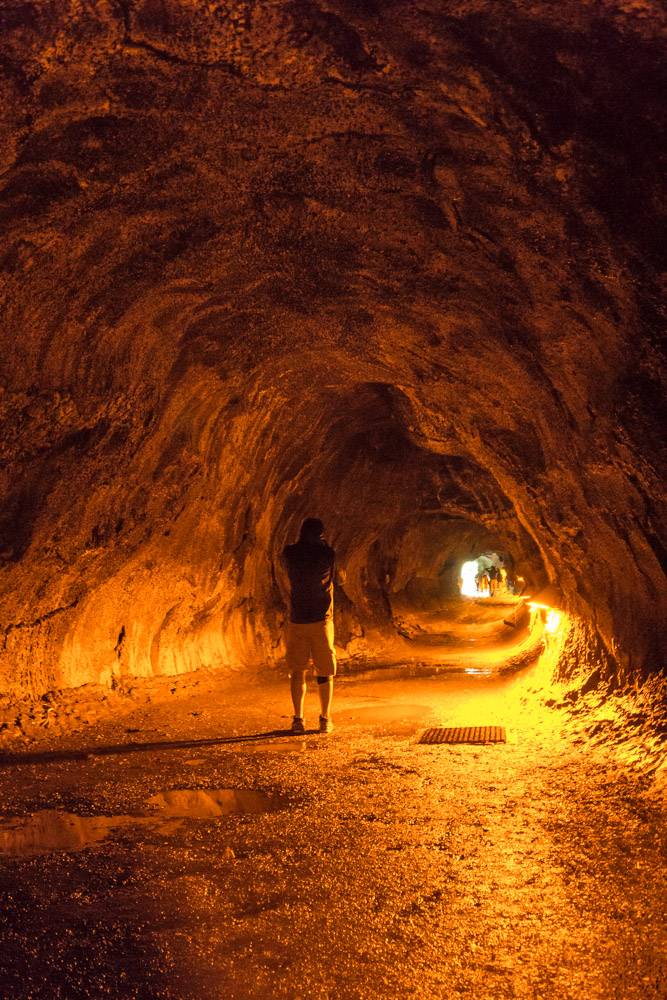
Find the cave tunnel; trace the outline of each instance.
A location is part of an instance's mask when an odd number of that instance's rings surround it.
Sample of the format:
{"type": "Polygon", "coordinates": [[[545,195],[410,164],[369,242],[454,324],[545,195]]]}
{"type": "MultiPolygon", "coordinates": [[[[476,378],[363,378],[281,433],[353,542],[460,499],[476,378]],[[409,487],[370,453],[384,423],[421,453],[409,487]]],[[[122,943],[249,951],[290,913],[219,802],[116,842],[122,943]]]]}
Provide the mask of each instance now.
{"type": "Polygon", "coordinates": [[[667,523],[664,500],[664,259],[665,11],[658,1],[407,0],[0,0],[0,274],[2,317],[0,384],[0,851],[5,909],[15,922],[0,963],[6,997],[343,997],[541,996],[640,999],[667,994],[660,920],[639,949],[617,917],[619,892],[646,913],[664,914],[664,774],[667,523]],[[290,739],[284,640],[290,593],[280,555],[308,516],[320,517],[345,577],[334,585],[336,727],[329,742],[290,739]],[[510,912],[537,912],[516,874],[524,864],[534,880],[551,877],[533,932],[509,939],[477,889],[493,883],[510,912]],[[179,943],[129,929],[132,919],[160,925],[167,883],[149,885],[146,836],[162,877],[174,877],[173,923],[203,956],[197,970],[179,943]],[[293,918],[296,870],[321,901],[302,920],[314,939],[330,933],[338,951],[328,989],[320,946],[299,951],[293,918]],[[424,747],[415,742],[424,728],[508,723],[504,745],[424,747]],[[642,861],[612,889],[587,838],[588,822],[642,861]],[[219,848],[212,870],[169,874],[174,842],[197,855],[202,822],[219,848]],[[557,867],[563,829],[582,880],[578,914],[557,867]],[[309,853],[318,822],[307,803],[326,801],[335,814],[324,855],[309,853]],[[408,795],[433,835],[399,837],[398,802],[408,795]],[[517,848],[521,817],[540,800],[531,855],[517,848]],[[274,837],[288,838],[296,866],[270,870],[274,837]],[[454,856],[476,867],[473,890],[444,869],[454,856]],[[506,849],[501,863],[490,846],[501,799],[506,849]],[[575,802],[588,781],[589,811],[553,799],[555,785],[575,802]],[[53,927],[51,943],[35,936],[34,903],[53,927]],[[341,897],[354,877],[362,900],[354,914],[341,897]],[[72,894],[72,858],[93,910],[72,894]],[[555,957],[553,941],[561,933],[580,950],[555,957]],[[354,859],[381,850],[372,873],[354,859]],[[471,931],[471,906],[482,907],[482,931],[471,931]],[[503,974],[513,994],[481,980],[503,974]],[[536,941],[532,959],[515,950],[536,941]],[[571,914],[567,933],[554,913],[571,914]]]}

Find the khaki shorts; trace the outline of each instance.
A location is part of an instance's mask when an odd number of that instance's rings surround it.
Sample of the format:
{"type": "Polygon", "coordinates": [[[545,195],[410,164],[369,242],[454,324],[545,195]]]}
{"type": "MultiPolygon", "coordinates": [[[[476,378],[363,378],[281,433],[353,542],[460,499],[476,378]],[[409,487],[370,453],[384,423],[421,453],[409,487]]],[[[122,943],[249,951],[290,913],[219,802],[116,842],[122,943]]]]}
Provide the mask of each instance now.
{"type": "Polygon", "coordinates": [[[334,650],[334,628],[332,619],[321,622],[304,624],[287,623],[285,629],[286,653],[287,664],[290,670],[307,670],[311,656],[316,676],[334,676],[336,672],[336,658],[334,650]]]}

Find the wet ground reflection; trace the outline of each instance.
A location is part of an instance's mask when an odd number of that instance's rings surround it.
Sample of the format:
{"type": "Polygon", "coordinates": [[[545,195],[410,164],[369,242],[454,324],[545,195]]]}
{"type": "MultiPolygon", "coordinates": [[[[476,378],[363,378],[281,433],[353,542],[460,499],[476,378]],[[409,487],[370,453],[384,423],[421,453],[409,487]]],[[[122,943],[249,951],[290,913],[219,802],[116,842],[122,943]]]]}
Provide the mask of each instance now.
{"type": "Polygon", "coordinates": [[[198,819],[213,818],[233,814],[258,814],[276,811],[283,804],[278,796],[271,796],[259,791],[244,789],[230,789],[208,790],[185,789],[162,792],[148,799],[148,804],[156,806],[160,811],[160,815],[169,818],[191,818],[198,819]]]}
{"type": "MultiPolygon", "coordinates": [[[[110,729],[87,732],[86,745],[24,753],[0,764],[0,797],[6,818],[47,806],[77,813],[0,820],[0,835],[13,827],[13,847],[1,857],[4,931],[0,935],[0,1000],[107,997],[111,1000],[295,1000],[417,998],[421,1000],[453,1000],[464,995],[478,999],[645,1000],[665,996],[664,812],[654,800],[645,774],[631,768],[608,741],[598,745],[584,738],[595,716],[549,709],[544,701],[564,698],[566,686],[551,684],[555,658],[552,653],[530,670],[507,677],[459,672],[420,677],[378,670],[368,680],[346,675],[335,685],[334,733],[296,738],[289,732],[289,690],[285,677],[230,693],[225,689],[147,706],[110,729]],[[509,742],[495,745],[418,745],[419,734],[430,726],[503,725],[509,742]],[[266,809],[269,815],[231,815],[266,809]]],[[[306,726],[314,725],[319,707],[315,684],[308,684],[306,726]]],[[[610,714],[621,699],[612,698],[600,710],[610,714]]]]}
{"type": "Polygon", "coordinates": [[[24,817],[17,817],[5,822],[0,829],[0,853],[5,856],[20,857],[56,851],[76,851],[103,840],[116,829],[140,819],[130,816],[104,816],[88,817],[55,810],[46,810],[24,817]]]}
{"type": "Polygon", "coordinates": [[[346,672],[342,673],[340,679],[343,683],[348,680],[353,681],[404,680],[416,678],[429,678],[443,675],[454,678],[459,676],[472,675],[490,677],[494,674],[492,668],[482,667],[474,667],[429,661],[405,662],[392,666],[376,666],[365,669],[353,669],[349,666],[346,672]]]}
{"type": "Polygon", "coordinates": [[[185,819],[212,819],[234,814],[258,814],[275,811],[283,807],[282,797],[248,789],[183,789],[162,792],[150,797],[146,804],[156,810],[149,815],[84,816],[59,810],[44,810],[21,817],[14,817],[0,821],[0,854],[9,857],[24,857],[57,851],[78,851],[104,840],[116,832],[129,827],[143,827],[165,834],[174,833],[185,819]]]}
{"type": "Polygon", "coordinates": [[[377,730],[377,735],[402,737],[408,738],[424,728],[424,719],[430,715],[430,706],[422,704],[387,704],[380,701],[370,702],[366,700],[361,703],[354,704],[339,713],[339,725],[344,726],[348,724],[365,726],[365,728],[377,730]]]}

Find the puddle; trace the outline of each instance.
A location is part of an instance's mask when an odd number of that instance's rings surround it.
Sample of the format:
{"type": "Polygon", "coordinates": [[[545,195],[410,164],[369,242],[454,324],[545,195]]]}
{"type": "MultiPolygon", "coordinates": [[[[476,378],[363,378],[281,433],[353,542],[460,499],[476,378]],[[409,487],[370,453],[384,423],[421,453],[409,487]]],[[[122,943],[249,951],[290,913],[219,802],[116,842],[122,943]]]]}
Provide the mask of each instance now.
{"type": "Polygon", "coordinates": [[[83,816],[58,810],[43,810],[24,817],[14,817],[0,821],[0,856],[13,857],[25,857],[57,851],[78,851],[104,840],[114,833],[128,827],[142,827],[167,835],[176,831],[185,819],[210,819],[235,814],[258,814],[275,811],[283,807],[284,803],[281,797],[247,789],[233,789],[203,790],[186,789],[161,792],[149,798],[146,803],[155,810],[149,815],[83,816]]]}
{"type": "Polygon", "coordinates": [[[454,676],[466,673],[466,667],[460,663],[429,661],[431,662],[421,662],[403,663],[398,665],[386,666],[379,666],[350,670],[341,676],[340,680],[347,684],[364,681],[384,681],[434,677],[442,675],[450,675],[454,676]]]}
{"type": "Polygon", "coordinates": [[[363,725],[374,738],[394,737],[401,739],[409,739],[425,727],[425,721],[432,716],[432,706],[417,704],[398,704],[386,702],[360,705],[339,708],[337,715],[341,725],[363,725]]]}
{"type": "Polygon", "coordinates": [[[108,816],[86,817],[55,810],[44,810],[26,817],[15,818],[4,822],[0,828],[0,854],[12,857],[24,857],[53,851],[76,851],[103,840],[113,831],[138,819],[130,816],[106,817],[108,816]]]}
{"type": "Polygon", "coordinates": [[[163,792],[151,797],[147,801],[149,805],[156,806],[160,811],[159,816],[166,818],[179,818],[208,819],[233,814],[257,814],[276,811],[283,804],[278,796],[270,796],[262,792],[244,789],[198,790],[185,789],[163,792]]]}
{"type": "Polygon", "coordinates": [[[432,709],[429,705],[409,704],[395,704],[387,703],[339,709],[339,716],[342,720],[369,725],[383,725],[388,723],[403,722],[410,720],[418,720],[416,724],[420,725],[423,719],[430,717],[432,709]]]}
{"type": "Polygon", "coordinates": [[[250,753],[267,753],[278,754],[301,753],[308,749],[316,748],[317,745],[313,743],[290,741],[283,739],[279,741],[259,743],[259,742],[245,744],[235,752],[250,753]]]}
{"type": "Polygon", "coordinates": [[[402,723],[399,723],[387,725],[383,724],[379,732],[376,732],[372,735],[377,739],[389,737],[393,737],[400,740],[410,739],[425,728],[424,724],[415,722],[411,723],[406,722],[402,723]]]}

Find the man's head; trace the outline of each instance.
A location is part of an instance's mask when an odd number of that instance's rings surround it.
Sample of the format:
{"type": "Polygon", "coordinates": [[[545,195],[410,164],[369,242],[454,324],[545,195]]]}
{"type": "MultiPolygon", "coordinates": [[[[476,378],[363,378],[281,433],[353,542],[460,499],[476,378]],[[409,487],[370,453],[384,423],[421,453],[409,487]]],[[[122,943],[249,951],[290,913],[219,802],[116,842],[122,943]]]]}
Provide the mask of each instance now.
{"type": "Polygon", "coordinates": [[[324,530],[323,522],[319,519],[315,518],[306,518],[301,526],[299,541],[316,541],[320,539],[324,530]]]}

